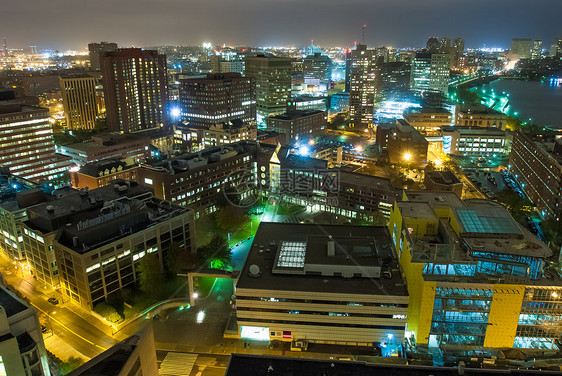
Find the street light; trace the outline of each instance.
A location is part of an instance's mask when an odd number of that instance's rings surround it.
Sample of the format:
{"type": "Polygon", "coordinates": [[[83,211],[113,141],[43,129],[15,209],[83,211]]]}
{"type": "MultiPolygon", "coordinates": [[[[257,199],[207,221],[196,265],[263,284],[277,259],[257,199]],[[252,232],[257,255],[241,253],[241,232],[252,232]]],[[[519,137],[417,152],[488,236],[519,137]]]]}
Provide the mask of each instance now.
{"type": "Polygon", "coordinates": [[[405,153],[404,156],[404,160],[409,161],[411,158],[411,154],[409,153],[405,153]]]}

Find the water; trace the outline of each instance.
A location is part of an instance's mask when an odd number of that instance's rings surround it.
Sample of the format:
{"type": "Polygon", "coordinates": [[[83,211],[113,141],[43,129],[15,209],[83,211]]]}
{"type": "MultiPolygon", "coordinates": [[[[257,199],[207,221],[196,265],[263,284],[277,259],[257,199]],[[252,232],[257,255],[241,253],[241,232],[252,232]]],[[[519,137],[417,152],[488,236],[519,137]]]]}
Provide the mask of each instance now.
{"type": "Polygon", "coordinates": [[[493,88],[496,96],[501,96],[502,92],[509,93],[509,106],[503,110],[509,115],[517,117],[524,122],[531,122],[538,125],[562,128],[562,85],[558,82],[545,81],[544,83],[533,81],[511,80],[497,80],[475,89],[480,90],[479,94],[482,94],[482,88],[489,94],[493,88]]]}

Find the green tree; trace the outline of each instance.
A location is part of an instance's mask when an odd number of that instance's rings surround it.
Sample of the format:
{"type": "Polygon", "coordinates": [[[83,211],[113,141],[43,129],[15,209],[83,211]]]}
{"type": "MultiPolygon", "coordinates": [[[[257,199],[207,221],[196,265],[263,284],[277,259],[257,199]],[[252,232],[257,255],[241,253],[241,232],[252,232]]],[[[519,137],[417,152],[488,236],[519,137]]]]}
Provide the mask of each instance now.
{"type": "Polygon", "coordinates": [[[211,266],[211,261],[217,261],[225,267],[231,264],[231,251],[227,239],[223,237],[219,236],[214,236],[209,243],[199,248],[197,253],[199,265],[207,267],[211,266]]]}
{"type": "Polygon", "coordinates": [[[547,218],[541,223],[541,227],[544,233],[546,240],[555,244],[558,245],[562,244],[562,222],[554,220],[553,218],[547,218]]]}
{"type": "Polygon", "coordinates": [[[101,316],[105,318],[110,322],[114,323],[119,321],[123,318],[117,311],[113,306],[106,302],[100,302],[95,305],[93,310],[101,316]]]}
{"type": "Polygon", "coordinates": [[[139,286],[142,291],[153,297],[158,297],[162,291],[162,286],[164,282],[163,274],[157,253],[149,253],[142,258],[139,264],[139,286]]]}
{"type": "Polygon", "coordinates": [[[234,232],[240,229],[249,219],[247,214],[245,210],[239,207],[232,205],[226,205],[217,212],[215,216],[217,225],[224,230],[228,232],[234,232]]]}

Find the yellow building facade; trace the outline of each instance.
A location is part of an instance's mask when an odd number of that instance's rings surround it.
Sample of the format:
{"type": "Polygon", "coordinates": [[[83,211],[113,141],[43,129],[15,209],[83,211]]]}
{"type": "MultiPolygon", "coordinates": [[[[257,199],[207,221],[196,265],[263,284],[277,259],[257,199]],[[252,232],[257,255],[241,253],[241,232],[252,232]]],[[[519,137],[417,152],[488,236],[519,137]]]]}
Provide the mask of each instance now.
{"type": "Polygon", "coordinates": [[[417,343],[431,346],[454,345],[466,345],[484,347],[557,348],[562,332],[562,285],[560,279],[544,260],[551,252],[545,245],[517,224],[505,210],[497,204],[481,200],[462,201],[451,192],[406,192],[401,200],[395,203],[389,221],[389,229],[409,293],[409,304],[407,318],[407,332],[417,343]]]}

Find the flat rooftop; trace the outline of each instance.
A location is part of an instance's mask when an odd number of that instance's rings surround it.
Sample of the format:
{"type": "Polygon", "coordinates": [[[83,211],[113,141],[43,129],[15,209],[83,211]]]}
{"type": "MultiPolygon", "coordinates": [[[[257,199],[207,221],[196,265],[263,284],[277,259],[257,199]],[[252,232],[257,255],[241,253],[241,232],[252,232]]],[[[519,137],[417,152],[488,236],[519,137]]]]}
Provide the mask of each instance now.
{"type": "Polygon", "coordinates": [[[324,111],[316,110],[296,110],[288,112],[287,113],[269,117],[269,119],[278,120],[282,120],[287,121],[294,120],[305,117],[319,114],[324,113],[324,111]]]}
{"type": "MultiPolygon", "coordinates": [[[[363,362],[328,360],[307,359],[288,357],[241,354],[232,354],[226,371],[225,376],[266,376],[275,375],[290,376],[313,375],[342,375],[365,376],[457,376],[461,374],[458,367],[440,367],[393,364],[375,364],[363,362]]],[[[480,369],[464,368],[464,376],[536,376],[559,375],[560,371],[550,371],[507,369],[480,369]]]]}
{"type": "Polygon", "coordinates": [[[4,309],[8,318],[19,313],[29,309],[29,307],[16,297],[4,287],[0,287],[0,304],[4,309]]]}
{"type": "Polygon", "coordinates": [[[447,185],[460,184],[460,181],[455,175],[452,171],[425,171],[425,178],[428,178],[435,183],[443,185],[447,185]]]}
{"type": "Polygon", "coordinates": [[[385,226],[360,226],[271,223],[262,222],[254,238],[247,260],[238,280],[236,288],[353,294],[362,294],[407,296],[407,290],[398,268],[389,232],[385,226]]]}
{"type": "Polygon", "coordinates": [[[453,132],[457,131],[461,133],[461,135],[475,135],[494,136],[498,136],[502,137],[506,135],[507,132],[498,128],[494,127],[489,127],[467,126],[443,126],[441,128],[442,132],[453,132]]]}
{"type": "Polygon", "coordinates": [[[194,153],[188,153],[168,158],[164,160],[143,164],[140,168],[146,168],[161,172],[174,173],[182,173],[188,171],[193,170],[243,154],[251,153],[257,151],[258,147],[257,142],[245,141],[241,141],[226,145],[206,148],[200,152],[194,153]]]}
{"type": "Polygon", "coordinates": [[[153,197],[151,189],[132,182],[126,182],[122,180],[115,180],[110,185],[90,191],[74,190],[63,197],[56,197],[50,201],[28,208],[28,220],[24,223],[31,228],[46,233],[57,231],[56,240],[67,247],[79,253],[85,253],[104,244],[114,241],[145,229],[157,223],[185,213],[189,209],[181,208],[153,197]]]}
{"type": "Polygon", "coordinates": [[[340,183],[347,184],[368,187],[372,188],[381,189],[389,191],[394,191],[394,188],[388,178],[376,176],[357,173],[339,170],[334,170],[339,172],[340,183]]]}

